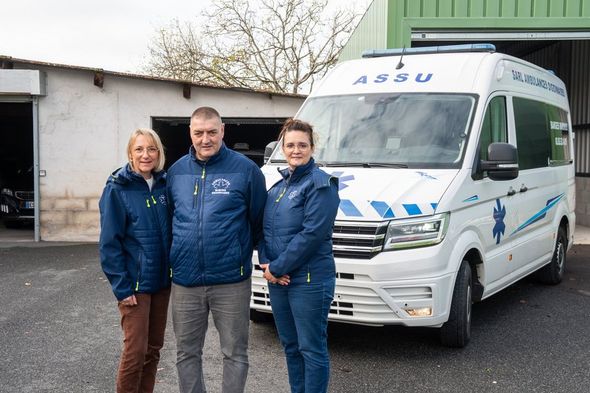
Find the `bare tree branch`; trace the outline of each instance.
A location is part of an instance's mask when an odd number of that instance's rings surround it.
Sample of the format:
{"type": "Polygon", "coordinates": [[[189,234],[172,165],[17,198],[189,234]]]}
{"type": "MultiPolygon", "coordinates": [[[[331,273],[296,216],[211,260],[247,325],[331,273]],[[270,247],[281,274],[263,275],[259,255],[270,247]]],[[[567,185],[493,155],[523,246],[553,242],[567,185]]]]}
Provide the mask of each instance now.
{"type": "Polygon", "coordinates": [[[212,84],[262,89],[280,92],[300,93],[309,91],[316,80],[322,77],[336,61],[339,53],[354,27],[359,16],[350,11],[341,9],[327,15],[325,10],[328,0],[212,0],[212,6],[203,13],[200,24],[180,24],[177,20],[157,31],[149,47],[149,59],[145,69],[149,74],[212,84]]]}

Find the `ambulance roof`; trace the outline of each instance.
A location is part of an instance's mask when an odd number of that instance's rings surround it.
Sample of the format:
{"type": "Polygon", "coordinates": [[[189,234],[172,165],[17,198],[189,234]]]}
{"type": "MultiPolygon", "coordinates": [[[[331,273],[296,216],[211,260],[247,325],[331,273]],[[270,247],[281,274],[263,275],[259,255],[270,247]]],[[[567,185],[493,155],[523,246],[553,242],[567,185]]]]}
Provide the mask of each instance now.
{"type": "Polygon", "coordinates": [[[568,107],[565,86],[562,81],[550,72],[523,60],[504,54],[489,52],[469,52],[467,53],[443,53],[409,54],[388,56],[358,59],[341,63],[330,72],[311,93],[310,97],[339,95],[410,92],[415,93],[452,93],[475,94],[486,97],[493,91],[502,90],[537,96],[544,101],[554,102],[558,105],[568,107]],[[400,68],[400,59],[403,64],[400,68]]]}

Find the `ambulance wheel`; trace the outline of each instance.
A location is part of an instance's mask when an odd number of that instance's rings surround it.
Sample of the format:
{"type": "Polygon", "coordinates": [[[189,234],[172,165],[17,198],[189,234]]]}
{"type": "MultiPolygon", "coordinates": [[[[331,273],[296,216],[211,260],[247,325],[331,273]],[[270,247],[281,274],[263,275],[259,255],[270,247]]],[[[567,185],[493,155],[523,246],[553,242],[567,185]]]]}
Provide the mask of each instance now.
{"type": "Polygon", "coordinates": [[[471,333],[472,290],[472,283],[471,268],[468,261],[463,261],[458,273],[453,292],[451,308],[448,321],[440,328],[440,333],[441,341],[444,346],[462,348],[469,342],[471,333]]]}
{"type": "Polygon", "coordinates": [[[555,248],[554,251],[551,262],[540,269],[537,273],[537,279],[541,282],[545,284],[555,285],[560,283],[562,281],[565,270],[566,261],[567,239],[564,228],[560,227],[558,230],[555,248]]]}
{"type": "Polygon", "coordinates": [[[270,322],[274,319],[273,318],[271,313],[260,312],[253,309],[250,309],[250,320],[254,323],[266,323],[270,322]]]}

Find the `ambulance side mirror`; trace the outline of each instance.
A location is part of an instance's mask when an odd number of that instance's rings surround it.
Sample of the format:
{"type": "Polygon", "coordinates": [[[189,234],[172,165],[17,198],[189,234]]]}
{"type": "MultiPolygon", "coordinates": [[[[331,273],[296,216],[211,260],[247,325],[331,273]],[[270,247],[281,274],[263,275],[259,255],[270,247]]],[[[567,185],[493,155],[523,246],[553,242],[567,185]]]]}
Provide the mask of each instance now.
{"type": "Polygon", "coordinates": [[[517,177],[519,172],[517,150],[515,146],[511,144],[502,142],[493,142],[488,147],[488,160],[480,160],[480,167],[482,171],[487,171],[490,179],[499,181],[506,180],[511,180],[517,177]]]}
{"type": "Polygon", "coordinates": [[[278,143],[278,141],[272,141],[266,145],[264,153],[264,163],[266,164],[273,152],[275,148],[278,143]]]}

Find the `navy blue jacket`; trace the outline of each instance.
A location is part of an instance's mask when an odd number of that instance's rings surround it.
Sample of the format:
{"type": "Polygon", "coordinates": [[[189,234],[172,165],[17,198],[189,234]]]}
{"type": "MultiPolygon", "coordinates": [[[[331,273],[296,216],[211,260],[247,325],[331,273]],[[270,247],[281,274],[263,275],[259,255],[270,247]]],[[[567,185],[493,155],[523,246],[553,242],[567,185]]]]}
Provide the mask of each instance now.
{"type": "Polygon", "coordinates": [[[172,227],[173,239],[170,256],[174,283],[187,287],[233,283],[245,280],[251,276],[253,247],[262,236],[262,217],[266,196],[265,180],[260,170],[255,163],[243,155],[229,149],[223,144],[217,154],[205,161],[196,160],[194,146],[169,169],[167,187],[170,204],[173,214],[172,227]]]}
{"type": "Polygon", "coordinates": [[[165,190],[166,175],[163,171],[153,174],[154,181],[151,193],[147,183],[142,176],[132,171],[129,164],[113,173],[108,179],[99,202],[101,230],[99,243],[101,264],[104,272],[111,284],[115,297],[120,301],[136,293],[155,293],[170,286],[168,255],[171,238],[170,233],[170,222],[165,190]]]}
{"type": "Polygon", "coordinates": [[[264,213],[264,246],[259,246],[261,263],[269,263],[271,273],[276,277],[288,274],[291,278],[291,285],[301,283],[335,278],[335,266],[332,248],[332,238],[333,226],[340,200],[338,193],[338,180],[316,167],[313,158],[307,164],[296,168],[291,175],[287,169],[280,171],[283,179],[276,183],[269,191],[264,213]]]}

